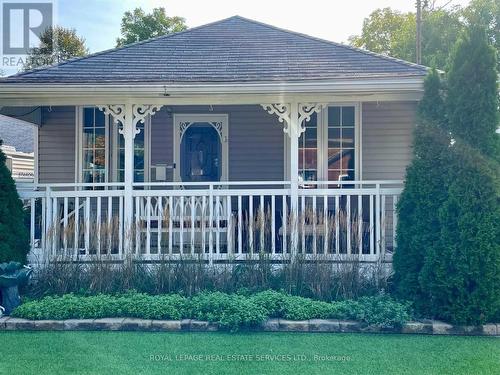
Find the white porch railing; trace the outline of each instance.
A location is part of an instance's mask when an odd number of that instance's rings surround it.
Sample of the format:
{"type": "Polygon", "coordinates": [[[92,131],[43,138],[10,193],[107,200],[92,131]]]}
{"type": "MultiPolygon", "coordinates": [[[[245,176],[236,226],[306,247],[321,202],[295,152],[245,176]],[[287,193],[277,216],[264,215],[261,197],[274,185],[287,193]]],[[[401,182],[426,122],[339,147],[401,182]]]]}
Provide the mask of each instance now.
{"type": "Polygon", "coordinates": [[[278,261],[301,253],[304,257],[340,260],[355,255],[365,261],[390,260],[395,245],[396,205],[403,184],[399,181],[306,182],[298,192],[298,202],[292,202],[290,181],[247,181],[241,182],[193,183],[136,183],[132,194],[133,204],[133,223],[125,223],[125,192],[121,183],[91,184],[46,184],[18,186],[20,195],[30,213],[31,251],[45,257],[68,257],[75,260],[90,260],[99,257],[120,260],[128,255],[140,260],[173,259],[183,257],[201,257],[207,261],[240,260],[256,259],[263,253],[278,261]]]}

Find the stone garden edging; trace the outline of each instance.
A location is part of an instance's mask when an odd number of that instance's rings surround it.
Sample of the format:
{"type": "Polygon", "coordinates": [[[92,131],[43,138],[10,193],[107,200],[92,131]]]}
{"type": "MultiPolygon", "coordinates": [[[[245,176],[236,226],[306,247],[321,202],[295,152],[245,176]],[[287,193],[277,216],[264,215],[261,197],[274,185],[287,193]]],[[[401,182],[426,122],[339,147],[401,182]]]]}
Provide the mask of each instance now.
{"type": "MultiPolygon", "coordinates": [[[[368,326],[364,323],[353,321],[314,319],[301,321],[296,321],[281,319],[269,319],[260,326],[252,329],[254,331],[279,332],[319,332],[342,333],[393,333],[414,334],[447,335],[494,336],[500,337],[500,325],[495,323],[478,326],[455,326],[440,321],[408,322],[400,328],[389,328],[368,326]]],[[[0,330],[5,331],[129,331],[172,332],[196,332],[219,331],[218,324],[191,319],[177,320],[153,320],[130,318],[73,319],[65,320],[30,320],[7,317],[1,317],[0,322],[0,330]]]]}

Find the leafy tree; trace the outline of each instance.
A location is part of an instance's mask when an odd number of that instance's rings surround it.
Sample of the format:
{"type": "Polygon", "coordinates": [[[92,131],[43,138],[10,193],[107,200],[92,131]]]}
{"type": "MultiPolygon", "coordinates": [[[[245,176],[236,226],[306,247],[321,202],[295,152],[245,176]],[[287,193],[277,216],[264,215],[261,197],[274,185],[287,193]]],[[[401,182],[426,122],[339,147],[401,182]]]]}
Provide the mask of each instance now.
{"type": "MultiPolygon", "coordinates": [[[[426,66],[433,66],[441,69],[445,69],[448,61],[449,56],[453,47],[457,41],[464,27],[461,21],[461,13],[459,8],[451,8],[450,10],[442,9],[424,11],[423,18],[422,41],[422,64],[426,66]]],[[[415,48],[415,42],[412,46],[413,47],[412,54],[415,48]]]]}
{"type": "Polygon", "coordinates": [[[495,132],[499,123],[498,110],[498,92],[495,50],[489,44],[484,30],[475,26],[468,30],[457,44],[452,54],[448,77],[448,84],[449,90],[447,104],[451,131],[454,137],[468,143],[473,147],[478,149],[486,155],[498,157],[500,137],[495,132]]]}
{"type": "Polygon", "coordinates": [[[371,13],[369,17],[364,19],[361,36],[351,36],[349,39],[351,45],[374,52],[399,58],[403,58],[409,60],[415,60],[415,31],[414,31],[416,19],[414,13],[402,13],[387,7],[382,9],[377,9],[371,13]]]}
{"type": "Polygon", "coordinates": [[[127,11],[122,18],[121,25],[121,37],[117,39],[117,47],[163,35],[182,31],[187,29],[184,18],[176,16],[172,17],[168,17],[164,7],[153,8],[152,13],[146,14],[143,9],[139,8],[134,9],[132,12],[127,11]]]}
{"type": "MultiPolygon", "coordinates": [[[[378,53],[410,61],[416,62],[415,50],[416,42],[416,17],[414,12],[404,13],[387,8],[375,10],[369,17],[364,20],[361,36],[352,36],[349,40],[352,45],[378,53]]],[[[424,12],[423,24],[422,65],[441,67],[445,67],[450,50],[456,41],[463,27],[460,17],[460,13],[458,8],[447,9],[428,10],[424,12]]]]}
{"type": "MultiPolygon", "coordinates": [[[[472,0],[468,7],[463,10],[463,15],[467,24],[471,26],[477,26],[485,28],[491,43],[499,55],[500,53],[500,1],[496,0],[472,0]]],[[[500,59],[497,60],[497,71],[500,71],[500,59]]]]}
{"type": "Polygon", "coordinates": [[[41,43],[39,47],[32,48],[24,65],[24,70],[29,70],[34,68],[41,67],[64,61],[74,57],[85,56],[88,52],[84,39],[78,36],[75,29],[69,29],[57,26],[55,27],[50,27],[42,33],[40,37],[41,43]]]}
{"type": "MultiPolygon", "coordinates": [[[[11,176],[10,172],[6,165],[6,157],[0,148],[0,262],[15,261],[25,263],[27,254],[29,250],[29,234],[24,223],[24,211],[16,189],[14,181],[11,176]]],[[[2,142],[0,139],[0,147],[2,142]]]]}
{"type": "MultiPolygon", "coordinates": [[[[433,2],[428,2],[423,11],[422,46],[422,64],[428,66],[434,66],[440,69],[446,69],[448,57],[460,34],[469,26],[481,26],[486,28],[490,41],[498,53],[500,53],[500,0],[472,0],[468,7],[462,8],[457,6],[449,8],[436,6],[433,2]]],[[[415,62],[416,30],[416,17],[414,12],[402,13],[390,8],[376,9],[364,20],[361,34],[349,37],[351,45],[394,57],[415,62]]],[[[500,71],[500,60],[496,68],[500,71]]]]}
{"type": "Polygon", "coordinates": [[[441,82],[437,70],[432,70],[426,79],[423,100],[419,103],[418,116],[418,123],[415,130],[414,141],[414,157],[411,164],[407,169],[405,186],[398,205],[398,226],[397,230],[398,246],[393,258],[394,276],[394,285],[397,293],[401,298],[413,300],[419,311],[425,313],[430,311],[427,295],[427,290],[421,288],[419,278],[427,253],[439,242],[439,220],[437,214],[440,207],[446,199],[446,190],[442,188],[447,185],[450,137],[448,133],[443,130],[445,121],[441,82]]]}

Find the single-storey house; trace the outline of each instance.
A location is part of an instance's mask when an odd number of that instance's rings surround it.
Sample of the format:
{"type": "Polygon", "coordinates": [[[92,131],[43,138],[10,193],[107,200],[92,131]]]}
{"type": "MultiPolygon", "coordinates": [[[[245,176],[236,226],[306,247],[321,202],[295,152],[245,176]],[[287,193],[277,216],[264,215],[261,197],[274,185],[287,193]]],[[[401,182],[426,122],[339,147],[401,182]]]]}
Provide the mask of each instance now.
{"type": "Polygon", "coordinates": [[[0,80],[0,106],[32,108],[40,110],[35,153],[35,183],[19,190],[31,207],[31,247],[51,256],[68,256],[83,260],[94,257],[127,258],[153,260],[166,257],[198,256],[210,262],[252,259],[265,255],[277,260],[298,255],[336,260],[352,257],[365,261],[390,261],[395,245],[396,207],[410,156],[417,104],[422,94],[426,67],[235,16],[210,24],[78,58],[57,65],[20,73],[0,80]]]}

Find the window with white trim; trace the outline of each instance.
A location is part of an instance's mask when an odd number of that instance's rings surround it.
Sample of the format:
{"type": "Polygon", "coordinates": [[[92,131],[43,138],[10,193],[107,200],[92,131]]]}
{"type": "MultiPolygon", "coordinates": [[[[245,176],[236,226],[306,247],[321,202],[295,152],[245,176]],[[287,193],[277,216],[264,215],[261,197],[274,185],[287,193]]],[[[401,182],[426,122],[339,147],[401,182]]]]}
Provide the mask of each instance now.
{"type": "MultiPolygon", "coordinates": [[[[149,159],[146,151],[149,150],[149,130],[145,123],[140,122],[135,126],[141,131],[135,136],[134,143],[134,182],[143,182],[148,180],[148,167],[147,169],[149,159]]],[[[117,122],[115,129],[115,151],[114,158],[116,161],[114,164],[114,181],[119,182],[124,182],[125,146],[124,137],[117,130],[122,128],[121,122],[117,122]]]]}
{"type": "Polygon", "coordinates": [[[299,139],[299,176],[305,181],[348,181],[356,179],[357,151],[356,140],[357,118],[355,105],[333,105],[328,107],[319,114],[314,113],[309,120],[304,122],[305,131],[301,135],[299,139]]]}
{"type": "Polygon", "coordinates": [[[318,118],[316,113],[311,115],[310,120],[304,122],[305,130],[301,135],[299,139],[299,176],[305,181],[314,181],[318,180],[318,118]]]}
{"type": "Polygon", "coordinates": [[[328,108],[327,121],[327,132],[328,136],[327,145],[327,176],[329,181],[349,181],[355,179],[355,106],[333,106],[328,108]]]}
{"type": "Polygon", "coordinates": [[[101,183],[107,181],[107,136],[106,117],[102,111],[94,107],[84,107],[82,115],[81,160],[82,182],[87,183],[101,183]]]}
{"type": "MultiPolygon", "coordinates": [[[[124,138],[117,130],[123,126],[120,122],[113,122],[113,118],[105,115],[99,108],[87,106],[89,107],[80,107],[79,118],[77,150],[78,160],[77,168],[80,181],[85,183],[120,182],[124,182],[124,138]]],[[[142,123],[138,122],[137,127],[142,131],[134,138],[134,182],[141,182],[148,181],[149,175],[149,117],[142,123]]]]}

